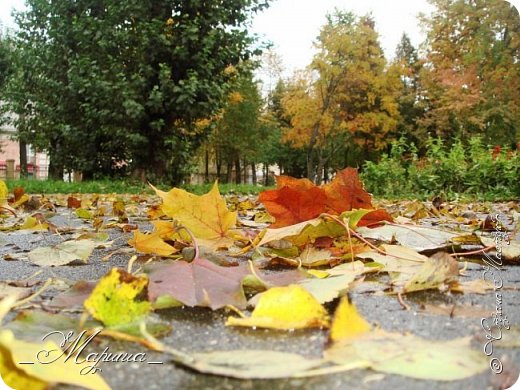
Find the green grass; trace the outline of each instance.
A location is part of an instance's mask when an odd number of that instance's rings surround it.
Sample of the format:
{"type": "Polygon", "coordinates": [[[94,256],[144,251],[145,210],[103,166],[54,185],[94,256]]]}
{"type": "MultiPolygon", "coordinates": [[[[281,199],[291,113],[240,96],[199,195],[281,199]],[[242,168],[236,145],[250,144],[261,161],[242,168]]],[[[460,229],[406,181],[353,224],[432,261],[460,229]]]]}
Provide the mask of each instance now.
{"type": "MultiPolygon", "coordinates": [[[[10,192],[16,187],[20,187],[24,188],[25,192],[31,194],[51,194],[96,193],[141,194],[153,194],[153,190],[145,183],[134,181],[113,180],[97,181],[74,182],[72,183],[59,181],[45,180],[7,180],[6,183],[10,192]]],[[[265,187],[246,184],[237,185],[231,184],[219,184],[219,189],[222,194],[234,193],[239,194],[251,194],[256,195],[262,191],[271,187],[265,187]]],[[[203,184],[199,185],[188,185],[182,187],[188,191],[197,194],[203,194],[209,191],[213,184],[203,184]]],[[[158,188],[166,191],[172,188],[166,185],[157,185],[158,188]]]]}
{"type": "Polygon", "coordinates": [[[10,191],[17,187],[23,187],[26,193],[33,194],[54,194],[61,193],[65,194],[74,193],[128,193],[132,194],[147,193],[152,193],[151,189],[143,183],[138,182],[116,181],[96,181],[76,182],[72,183],[60,181],[46,180],[7,180],[6,183],[10,191]]]}

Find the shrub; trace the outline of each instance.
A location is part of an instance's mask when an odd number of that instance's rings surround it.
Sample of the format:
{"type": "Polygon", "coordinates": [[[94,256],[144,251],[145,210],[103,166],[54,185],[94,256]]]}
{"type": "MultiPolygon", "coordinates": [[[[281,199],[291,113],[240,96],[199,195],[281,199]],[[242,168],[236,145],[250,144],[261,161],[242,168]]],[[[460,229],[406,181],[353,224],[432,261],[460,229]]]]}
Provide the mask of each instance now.
{"type": "Polygon", "coordinates": [[[368,190],[375,195],[389,198],[402,197],[413,197],[424,198],[442,193],[451,196],[469,195],[475,197],[493,200],[517,199],[520,195],[520,157],[519,152],[497,147],[493,152],[489,146],[485,146],[480,138],[474,137],[469,140],[468,145],[464,145],[461,140],[456,140],[449,148],[440,138],[430,138],[427,143],[425,156],[420,159],[417,155],[417,148],[413,145],[406,145],[404,139],[393,142],[390,155],[383,155],[379,162],[366,162],[363,168],[362,177],[368,190]]]}

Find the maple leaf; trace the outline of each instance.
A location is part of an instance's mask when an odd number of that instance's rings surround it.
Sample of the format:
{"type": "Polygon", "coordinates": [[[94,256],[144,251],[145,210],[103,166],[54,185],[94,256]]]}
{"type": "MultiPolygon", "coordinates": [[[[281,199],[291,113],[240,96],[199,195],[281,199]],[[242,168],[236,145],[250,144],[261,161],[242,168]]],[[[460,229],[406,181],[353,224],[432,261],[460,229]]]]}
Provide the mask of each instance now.
{"type": "Polygon", "coordinates": [[[222,267],[202,258],[196,258],[190,263],[180,260],[167,264],[158,264],[148,267],[149,277],[148,293],[150,301],[154,302],[160,297],[167,295],[188,306],[200,306],[209,307],[214,310],[229,305],[233,305],[239,308],[245,308],[246,302],[242,287],[242,280],[249,272],[246,265],[237,267],[222,267]]]}
{"type": "Polygon", "coordinates": [[[177,249],[166,243],[162,239],[159,232],[154,232],[150,234],[146,234],[142,233],[138,230],[134,230],[134,237],[128,241],[128,244],[134,247],[138,251],[142,253],[152,254],[156,254],[160,256],[168,256],[178,251],[177,249]]]}
{"type": "Polygon", "coordinates": [[[332,182],[322,187],[327,197],[326,206],[328,208],[327,212],[335,214],[340,214],[344,211],[348,211],[354,209],[372,209],[371,196],[368,192],[365,191],[357,173],[357,169],[353,168],[346,168],[338,172],[332,182]]]}
{"type": "Polygon", "coordinates": [[[259,201],[262,202],[271,216],[275,217],[276,221],[271,227],[282,227],[291,225],[318,217],[325,209],[324,205],[326,200],[326,195],[320,187],[315,186],[312,182],[307,179],[297,179],[286,176],[277,176],[277,189],[264,191],[259,196],[259,201]]]}
{"type": "MultiPolygon", "coordinates": [[[[361,182],[358,177],[357,170],[353,168],[347,168],[339,172],[331,183],[321,186],[317,186],[307,179],[297,179],[285,176],[277,176],[277,189],[262,192],[259,197],[259,201],[263,203],[266,209],[276,220],[271,226],[273,229],[292,225],[315,218],[324,213],[339,215],[343,212],[355,209],[373,209],[370,194],[364,190],[361,182]]],[[[359,226],[371,225],[382,220],[392,221],[391,217],[385,210],[377,210],[377,213],[370,213],[361,219],[359,226]]]]}
{"type": "Polygon", "coordinates": [[[208,240],[217,240],[228,236],[229,230],[235,225],[237,217],[236,212],[229,211],[223,198],[220,194],[216,181],[211,190],[206,194],[199,196],[178,188],[174,188],[167,192],[162,191],[156,188],[152,185],[151,186],[163,200],[162,210],[168,216],[175,219],[191,231],[196,238],[208,240]]]}

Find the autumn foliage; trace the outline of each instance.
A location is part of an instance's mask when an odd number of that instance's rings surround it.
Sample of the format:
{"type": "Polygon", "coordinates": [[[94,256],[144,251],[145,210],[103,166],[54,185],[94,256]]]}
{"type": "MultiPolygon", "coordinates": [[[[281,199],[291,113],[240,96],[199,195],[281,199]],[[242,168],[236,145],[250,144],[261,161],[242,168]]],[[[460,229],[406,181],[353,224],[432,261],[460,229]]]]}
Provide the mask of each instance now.
{"type": "MultiPolygon", "coordinates": [[[[321,186],[317,186],[307,179],[298,179],[286,176],[277,176],[277,189],[262,192],[259,197],[259,201],[263,203],[267,210],[276,220],[272,227],[284,227],[315,218],[324,213],[338,215],[345,211],[349,211],[353,209],[373,209],[370,193],[365,191],[355,168],[346,168],[338,173],[330,183],[321,186]]],[[[366,215],[360,222],[359,227],[383,220],[393,221],[391,217],[385,210],[377,210],[366,215]]]]}

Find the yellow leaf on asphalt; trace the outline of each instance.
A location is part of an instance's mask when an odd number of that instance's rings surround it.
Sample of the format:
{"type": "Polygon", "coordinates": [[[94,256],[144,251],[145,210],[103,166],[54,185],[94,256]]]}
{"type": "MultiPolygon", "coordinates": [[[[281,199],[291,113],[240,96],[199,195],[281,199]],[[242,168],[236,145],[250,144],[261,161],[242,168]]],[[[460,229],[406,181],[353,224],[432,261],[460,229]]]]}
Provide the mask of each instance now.
{"type": "Polygon", "coordinates": [[[329,337],[331,341],[335,342],[350,339],[370,331],[371,327],[369,323],[358,313],[357,309],[349,300],[347,296],[343,296],[335,312],[330,331],[329,337]]]}
{"type": "Polygon", "coordinates": [[[206,194],[199,196],[178,188],[174,188],[168,192],[161,191],[152,185],[158,196],[162,197],[163,203],[162,208],[164,213],[168,216],[175,219],[191,231],[196,238],[211,240],[217,240],[227,236],[229,230],[235,225],[237,218],[237,214],[228,210],[224,198],[220,195],[217,183],[215,183],[211,190],[206,194]]]}
{"type": "Polygon", "coordinates": [[[297,285],[291,285],[282,287],[274,287],[263,293],[250,317],[244,318],[229,317],[225,325],[234,326],[259,327],[285,330],[315,327],[329,327],[329,317],[327,312],[323,306],[306,290],[302,287],[297,285]]]}
{"type": "Polygon", "coordinates": [[[51,341],[43,343],[33,343],[15,339],[11,330],[2,330],[0,334],[0,374],[4,382],[13,389],[48,389],[48,384],[59,383],[72,385],[94,390],[106,390],[111,389],[100,375],[91,370],[86,376],[89,369],[95,363],[80,359],[76,362],[74,358],[67,359],[67,355],[62,351],[58,345],[51,341]]]}
{"type": "Polygon", "coordinates": [[[155,254],[161,256],[168,256],[178,251],[177,249],[163,241],[159,234],[155,233],[156,232],[147,234],[143,233],[138,230],[133,230],[134,237],[128,241],[128,244],[132,246],[139,252],[149,254],[155,254]]]}
{"type": "Polygon", "coordinates": [[[0,180],[0,205],[3,205],[7,203],[8,195],[9,192],[7,187],[4,181],[2,180],[0,180]]]}
{"type": "Polygon", "coordinates": [[[89,297],[85,300],[84,305],[88,312],[96,319],[103,322],[107,327],[127,324],[138,320],[148,314],[152,307],[150,302],[141,298],[146,294],[146,289],[148,285],[148,278],[144,276],[134,276],[121,269],[114,268],[100,280],[89,297]]]}

